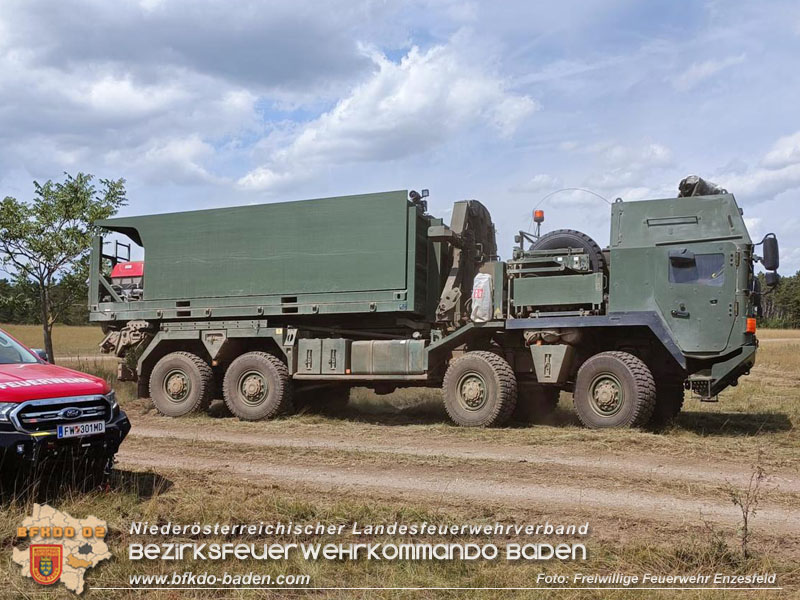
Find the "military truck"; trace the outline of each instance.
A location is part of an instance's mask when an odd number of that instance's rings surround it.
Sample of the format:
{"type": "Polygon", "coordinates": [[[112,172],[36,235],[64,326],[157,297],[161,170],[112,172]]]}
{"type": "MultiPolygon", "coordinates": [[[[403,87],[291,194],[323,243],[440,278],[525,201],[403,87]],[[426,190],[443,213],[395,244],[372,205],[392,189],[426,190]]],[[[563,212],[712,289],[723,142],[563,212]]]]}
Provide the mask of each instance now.
{"type": "MultiPolygon", "coordinates": [[[[441,387],[445,411],[461,426],[499,426],[516,414],[528,418],[554,409],[561,391],[571,391],[579,418],[587,427],[633,427],[668,421],[680,411],[686,388],[708,401],[750,371],[757,351],[756,320],[761,295],[753,264],[762,261],[770,285],[777,283],[778,245],[773,234],[753,245],[734,196],[697,178],[682,181],[680,197],[611,204],[610,246],[603,249],[587,235],[574,230],[519,232],[510,260],[499,260],[493,223],[487,207],[475,200],[455,201],[449,225],[427,212],[427,193],[401,191],[112,219],[97,223],[114,243],[95,238],[91,265],[90,318],[107,332],[102,347],[120,358],[120,378],[137,380],[140,396],[149,396],[162,414],[176,417],[205,409],[219,391],[234,416],[247,420],[267,419],[319,401],[333,407],[345,402],[352,386],[365,386],[386,394],[402,386],[441,387]],[[111,281],[126,262],[136,262],[135,294],[111,281]],[[130,241],[143,249],[144,261],[130,261],[130,241]]],[[[536,210],[537,230],[544,216],[536,210]]]]}

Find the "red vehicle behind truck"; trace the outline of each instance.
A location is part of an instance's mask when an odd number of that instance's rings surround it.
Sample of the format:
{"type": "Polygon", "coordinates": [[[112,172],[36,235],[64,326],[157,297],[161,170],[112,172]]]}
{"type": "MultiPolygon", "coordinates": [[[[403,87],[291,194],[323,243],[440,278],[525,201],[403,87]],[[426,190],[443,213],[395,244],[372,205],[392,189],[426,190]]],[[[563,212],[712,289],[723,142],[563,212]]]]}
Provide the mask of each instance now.
{"type": "Polygon", "coordinates": [[[53,466],[56,474],[82,473],[96,481],[108,473],[121,443],[131,428],[128,418],[118,405],[114,392],[104,379],[48,363],[45,358],[0,329],[0,479],[5,486],[39,467],[53,466]]]}

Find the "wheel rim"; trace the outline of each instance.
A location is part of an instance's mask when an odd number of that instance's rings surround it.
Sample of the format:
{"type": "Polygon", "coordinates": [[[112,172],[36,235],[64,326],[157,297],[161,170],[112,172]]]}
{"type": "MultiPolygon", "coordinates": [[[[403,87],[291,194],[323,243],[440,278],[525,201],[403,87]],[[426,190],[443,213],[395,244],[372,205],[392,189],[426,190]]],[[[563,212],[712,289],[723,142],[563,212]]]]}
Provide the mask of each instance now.
{"type": "Polygon", "coordinates": [[[619,379],[611,373],[603,373],[594,378],[589,388],[589,401],[591,407],[594,412],[603,417],[609,417],[614,415],[620,411],[624,403],[624,389],[619,379]]]}
{"type": "Polygon", "coordinates": [[[262,403],[268,395],[269,391],[269,385],[265,377],[260,372],[252,370],[245,373],[239,378],[238,388],[239,394],[245,404],[252,406],[256,406],[262,403]]]}
{"type": "Polygon", "coordinates": [[[163,390],[168,400],[174,403],[180,403],[184,401],[189,397],[192,388],[189,376],[182,369],[172,369],[165,377],[163,383],[163,390]]]}
{"type": "Polygon", "coordinates": [[[456,390],[459,403],[466,411],[478,411],[486,405],[488,396],[486,383],[483,377],[477,373],[471,372],[464,375],[459,379],[456,390]]]}

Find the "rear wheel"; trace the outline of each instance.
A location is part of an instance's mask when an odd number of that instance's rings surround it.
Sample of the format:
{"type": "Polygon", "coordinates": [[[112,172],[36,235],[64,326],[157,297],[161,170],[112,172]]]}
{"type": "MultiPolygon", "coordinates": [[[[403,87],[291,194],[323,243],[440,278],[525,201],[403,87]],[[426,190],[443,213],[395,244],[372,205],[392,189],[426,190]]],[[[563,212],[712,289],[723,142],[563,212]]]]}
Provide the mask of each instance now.
{"type": "Polygon", "coordinates": [[[652,374],[647,366],[637,357],[626,352],[612,351],[598,354],[588,359],[578,371],[574,393],[574,404],[581,422],[586,426],[592,428],[631,427],[643,426],[649,421],[654,410],[656,398],[656,388],[652,374]]]}
{"type": "Polygon", "coordinates": [[[233,414],[243,420],[251,421],[271,418],[283,412],[292,411],[292,396],[288,370],[285,364],[275,356],[264,352],[249,352],[235,359],[228,368],[223,381],[223,395],[226,404],[233,414]]]}
{"type": "Polygon", "coordinates": [[[513,415],[514,419],[523,422],[537,422],[542,420],[553,413],[559,401],[560,393],[560,389],[550,386],[536,384],[532,385],[518,385],[518,395],[516,407],[513,415]]]}
{"type": "Polygon", "coordinates": [[[211,367],[200,357],[192,353],[180,351],[166,355],[157,362],[150,376],[150,395],[157,410],[163,415],[177,417],[206,410],[210,403],[213,392],[213,373],[211,367]]]}
{"type": "Polygon", "coordinates": [[[446,372],[443,383],[443,390],[445,409],[452,420],[459,425],[477,427],[497,426],[505,424],[512,415],[517,399],[517,383],[515,375],[509,363],[503,358],[491,352],[485,351],[474,351],[466,354],[451,363],[446,372]]]}

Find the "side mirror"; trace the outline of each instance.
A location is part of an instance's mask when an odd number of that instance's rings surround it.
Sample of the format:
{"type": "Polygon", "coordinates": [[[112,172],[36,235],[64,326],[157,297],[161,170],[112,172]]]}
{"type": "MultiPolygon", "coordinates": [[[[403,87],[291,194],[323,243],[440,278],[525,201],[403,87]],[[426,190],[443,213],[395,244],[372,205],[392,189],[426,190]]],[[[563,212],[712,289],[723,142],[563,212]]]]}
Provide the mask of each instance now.
{"type": "Polygon", "coordinates": [[[780,276],[776,271],[765,272],[765,285],[771,288],[778,285],[780,281],[780,276]]]}
{"type": "Polygon", "coordinates": [[[763,247],[763,253],[762,264],[767,271],[776,271],[779,267],[779,248],[777,239],[774,234],[767,234],[762,241],[763,247]]]}
{"type": "Polygon", "coordinates": [[[45,350],[41,349],[32,349],[32,350],[39,358],[45,362],[49,362],[49,359],[47,354],[45,350]]]}

